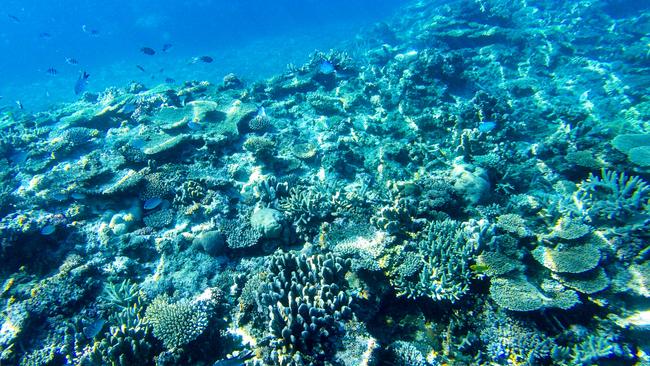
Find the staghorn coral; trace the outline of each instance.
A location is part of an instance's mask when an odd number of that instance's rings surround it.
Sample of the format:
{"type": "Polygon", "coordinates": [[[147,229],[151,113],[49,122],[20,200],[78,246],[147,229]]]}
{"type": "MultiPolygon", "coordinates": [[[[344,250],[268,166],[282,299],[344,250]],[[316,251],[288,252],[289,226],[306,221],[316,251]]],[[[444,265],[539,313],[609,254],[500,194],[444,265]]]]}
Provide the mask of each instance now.
{"type": "MultiPolygon", "coordinates": [[[[422,269],[411,275],[400,270],[391,280],[400,296],[415,297],[426,296],[434,300],[447,300],[453,302],[457,301],[468,291],[472,273],[470,265],[483,241],[489,226],[486,222],[472,220],[464,223],[453,220],[447,219],[440,221],[435,221],[429,226],[425,238],[417,242],[415,247],[423,262],[422,269]]],[[[418,268],[411,265],[407,268],[418,268]]]]}
{"type": "Polygon", "coordinates": [[[338,215],[341,211],[349,209],[349,205],[339,191],[332,192],[334,187],[317,185],[319,186],[302,186],[290,188],[288,196],[280,200],[279,207],[293,224],[298,234],[302,236],[312,234],[317,225],[338,215]]]}
{"type": "Polygon", "coordinates": [[[574,201],[579,209],[583,210],[587,217],[592,221],[598,223],[607,223],[610,219],[619,224],[627,224],[649,219],[650,193],[650,186],[638,176],[628,176],[624,173],[619,173],[602,169],[600,177],[590,174],[588,178],[580,183],[578,189],[574,195],[574,201]]]}

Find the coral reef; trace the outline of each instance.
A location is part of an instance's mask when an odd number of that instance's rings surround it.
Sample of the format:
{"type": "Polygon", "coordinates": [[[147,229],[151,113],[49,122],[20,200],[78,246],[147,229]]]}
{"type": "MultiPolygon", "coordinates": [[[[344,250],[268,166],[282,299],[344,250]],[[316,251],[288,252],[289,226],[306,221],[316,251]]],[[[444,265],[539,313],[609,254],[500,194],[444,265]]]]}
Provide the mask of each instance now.
{"type": "Polygon", "coordinates": [[[37,113],[0,106],[0,291],[0,363],[11,365],[341,365],[641,365],[650,363],[646,338],[650,292],[650,124],[648,34],[650,19],[646,5],[603,0],[581,2],[466,0],[445,3],[425,0],[406,3],[397,15],[369,27],[336,49],[315,52],[303,63],[265,80],[248,80],[232,73],[213,81],[181,81],[149,86],[149,81],[84,93],[78,100],[37,113]]]}

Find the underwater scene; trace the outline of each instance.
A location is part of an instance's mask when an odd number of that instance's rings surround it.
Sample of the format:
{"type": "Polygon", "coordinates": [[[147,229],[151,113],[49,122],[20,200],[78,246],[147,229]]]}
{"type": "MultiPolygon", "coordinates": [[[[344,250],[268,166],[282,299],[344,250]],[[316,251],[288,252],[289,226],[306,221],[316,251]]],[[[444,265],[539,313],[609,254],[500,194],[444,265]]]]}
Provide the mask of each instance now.
{"type": "Polygon", "coordinates": [[[296,0],[111,2],[76,1],[40,2],[5,0],[0,15],[0,365],[391,366],[514,365],[650,365],[650,2],[623,0],[465,0],[443,1],[296,0]]]}

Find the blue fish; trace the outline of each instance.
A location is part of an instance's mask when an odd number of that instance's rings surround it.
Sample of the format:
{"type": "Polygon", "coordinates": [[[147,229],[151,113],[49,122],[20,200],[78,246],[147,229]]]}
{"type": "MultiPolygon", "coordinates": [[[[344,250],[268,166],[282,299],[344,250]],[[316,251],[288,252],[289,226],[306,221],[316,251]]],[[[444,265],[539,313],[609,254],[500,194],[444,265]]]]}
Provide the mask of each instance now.
{"type": "Polygon", "coordinates": [[[52,234],[55,232],[56,228],[54,225],[50,224],[48,224],[41,229],[40,233],[45,236],[47,236],[52,234]]]}
{"type": "Polygon", "coordinates": [[[496,122],[492,121],[484,121],[479,124],[478,129],[481,132],[486,133],[492,131],[497,126],[496,122]]]}
{"type": "Polygon", "coordinates": [[[82,330],[84,335],[89,339],[93,339],[96,335],[100,333],[106,322],[104,319],[99,318],[94,321],[88,326],[83,328],[82,330]]]}
{"type": "Polygon", "coordinates": [[[154,198],[147,199],[144,203],[143,208],[146,210],[151,210],[157,207],[161,204],[163,200],[162,199],[158,197],[154,197],[154,198]]]}
{"type": "Polygon", "coordinates": [[[85,90],[86,86],[87,86],[89,74],[84,71],[83,70],[75,84],[74,89],[75,95],[78,95],[85,90]]]}
{"type": "Polygon", "coordinates": [[[327,60],[323,60],[320,65],[319,68],[319,72],[323,74],[331,74],[335,72],[336,71],[334,66],[331,62],[327,60]]]}

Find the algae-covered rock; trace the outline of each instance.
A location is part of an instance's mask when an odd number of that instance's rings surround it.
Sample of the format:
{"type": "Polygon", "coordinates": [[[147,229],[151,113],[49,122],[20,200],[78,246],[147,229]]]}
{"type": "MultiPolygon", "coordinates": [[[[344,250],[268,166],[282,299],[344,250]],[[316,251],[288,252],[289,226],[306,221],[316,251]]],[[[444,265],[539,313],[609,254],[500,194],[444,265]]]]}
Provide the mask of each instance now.
{"type": "Polygon", "coordinates": [[[487,173],[483,168],[477,167],[467,164],[460,163],[454,165],[450,173],[451,178],[454,182],[453,187],[460,196],[464,197],[467,202],[471,204],[477,204],[483,198],[490,188],[487,176],[487,173]]]}
{"type": "Polygon", "coordinates": [[[262,208],[255,211],[251,216],[251,226],[255,229],[261,232],[264,238],[277,238],[281,235],[283,227],[282,223],[284,220],[283,215],[280,211],[270,208],[262,208]]]}
{"type": "Polygon", "coordinates": [[[628,159],[633,163],[642,167],[646,167],[650,166],[650,146],[641,146],[630,149],[628,152],[628,159]]]}
{"type": "Polygon", "coordinates": [[[627,155],[630,162],[643,167],[650,166],[650,134],[622,134],[615,137],[611,142],[613,147],[627,155]]]}
{"type": "Polygon", "coordinates": [[[113,181],[108,184],[101,190],[102,194],[108,195],[112,194],[121,193],[126,191],[135,187],[141,182],[145,175],[149,173],[150,169],[148,167],[142,169],[138,171],[132,169],[128,169],[120,173],[115,175],[113,181]]]}
{"type": "Polygon", "coordinates": [[[82,127],[93,128],[101,130],[105,130],[112,127],[117,127],[120,123],[120,119],[116,118],[118,109],[123,105],[119,103],[117,104],[112,104],[107,106],[89,105],[80,108],[70,115],[60,118],[60,123],[62,128],[73,127],[82,127]]]}
{"type": "Polygon", "coordinates": [[[226,120],[219,125],[219,133],[229,136],[238,136],[240,128],[244,130],[248,128],[248,123],[257,113],[257,108],[255,105],[248,103],[243,103],[236,99],[228,108],[225,112],[226,114],[226,120]]]}
{"type": "Polygon", "coordinates": [[[622,134],[615,137],[612,141],[612,146],[623,153],[628,154],[631,149],[642,146],[650,146],[650,134],[622,134]]]}
{"type": "Polygon", "coordinates": [[[194,247],[200,248],[208,254],[214,256],[223,255],[227,247],[226,243],[226,239],[225,235],[221,232],[217,230],[214,230],[201,233],[194,238],[192,243],[194,247]]]}
{"type": "Polygon", "coordinates": [[[182,134],[182,135],[173,136],[165,135],[160,136],[142,150],[145,155],[156,156],[172,152],[181,147],[184,143],[191,138],[187,135],[182,134]]]}

